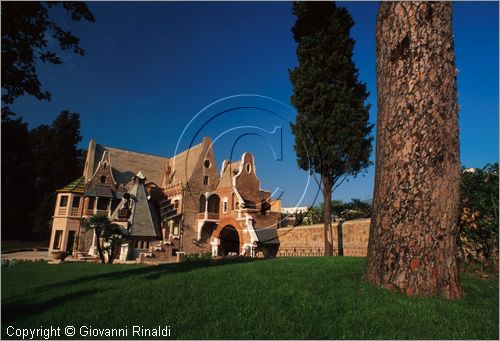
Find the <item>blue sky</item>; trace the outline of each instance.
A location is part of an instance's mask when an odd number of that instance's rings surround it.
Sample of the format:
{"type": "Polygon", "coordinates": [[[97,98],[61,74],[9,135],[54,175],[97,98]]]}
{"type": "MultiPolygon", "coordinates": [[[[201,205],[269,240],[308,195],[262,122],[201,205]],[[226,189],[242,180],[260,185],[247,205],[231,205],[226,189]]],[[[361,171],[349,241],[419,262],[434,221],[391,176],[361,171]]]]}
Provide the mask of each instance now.
{"type": "MultiPolygon", "coordinates": [[[[263,188],[283,192],[283,205],[308,205],[314,201],[317,190],[313,180],[296,166],[292,135],[289,126],[296,114],[290,106],[291,87],[287,71],[296,65],[295,45],[290,29],[295,21],[289,2],[192,3],[158,2],[143,3],[89,2],[89,6],[96,18],[96,23],[73,23],[64,12],[54,11],[58,22],[81,38],[81,45],[87,50],[84,57],[62,53],[65,64],[57,66],[40,64],[40,78],[45,89],[52,91],[52,102],[42,102],[28,97],[19,99],[12,107],[33,127],[43,123],[49,124],[59,112],[66,109],[81,114],[83,140],[80,147],[85,148],[91,138],[105,145],[165,156],[173,155],[178,143],[181,149],[200,141],[202,136],[220,137],[214,145],[219,168],[223,159],[238,159],[245,150],[255,154],[257,175],[261,178],[263,188]],[[257,94],[269,98],[241,96],[219,101],[197,116],[202,109],[220,99],[241,94],[257,94]],[[248,109],[226,110],[240,107],[259,107],[268,110],[248,109]],[[273,153],[282,149],[277,161],[273,153]],[[281,126],[281,134],[271,132],[281,126]]],[[[453,17],[460,111],[461,163],[468,167],[479,167],[498,160],[498,2],[455,2],[453,17]]],[[[368,101],[371,105],[370,121],[376,123],[375,42],[376,2],[338,2],[348,9],[355,23],[350,35],[356,40],[354,60],[370,93],[368,101]]],[[[366,174],[342,185],[334,194],[334,199],[372,198],[374,170],[373,165],[366,174]]]]}

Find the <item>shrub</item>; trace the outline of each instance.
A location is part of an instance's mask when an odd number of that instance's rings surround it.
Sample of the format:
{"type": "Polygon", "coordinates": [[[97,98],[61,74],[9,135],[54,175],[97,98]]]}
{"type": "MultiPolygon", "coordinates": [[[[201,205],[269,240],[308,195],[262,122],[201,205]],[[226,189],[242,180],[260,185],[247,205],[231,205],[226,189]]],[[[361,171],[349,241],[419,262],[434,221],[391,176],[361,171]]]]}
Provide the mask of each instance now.
{"type": "Polygon", "coordinates": [[[498,209],[499,197],[498,187],[499,183],[498,178],[498,163],[487,165],[481,169],[464,169],[462,173],[461,190],[461,214],[459,220],[459,236],[458,240],[459,252],[459,257],[466,262],[479,262],[485,264],[498,264],[498,209]]]}
{"type": "Polygon", "coordinates": [[[206,253],[192,254],[186,254],[183,258],[183,262],[200,261],[206,260],[210,260],[212,259],[212,255],[211,252],[204,252],[206,253]]]}

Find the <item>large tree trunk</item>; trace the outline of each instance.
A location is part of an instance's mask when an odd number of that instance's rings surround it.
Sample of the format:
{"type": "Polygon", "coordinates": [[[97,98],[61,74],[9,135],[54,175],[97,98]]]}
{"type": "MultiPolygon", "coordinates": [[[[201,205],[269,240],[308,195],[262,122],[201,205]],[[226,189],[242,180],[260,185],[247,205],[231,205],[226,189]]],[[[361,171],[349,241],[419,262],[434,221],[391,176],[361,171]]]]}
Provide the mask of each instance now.
{"type": "Polygon", "coordinates": [[[322,182],[323,180],[324,208],[324,230],[325,252],[325,256],[332,256],[333,252],[332,250],[333,246],[331,224],[331,195],[332,197],[331,189],[331,185],[330,180],[328,176],[323,176],[322,182]]]}
{"type": "Polygon", "coordinates": [[[456,102],[456,73],[451,22],[452,6],[449,2],[430,3],[414,2],[381,2],[377,22],[377,74],[378,108],[375,189],[366,274],[366,279],[376,285],[404,292],[408,295],[438,295],[448,298],[462,297],[456,260],[456,237],[459,205],[460,173],[458,123],[458,108],[456,102]]]}

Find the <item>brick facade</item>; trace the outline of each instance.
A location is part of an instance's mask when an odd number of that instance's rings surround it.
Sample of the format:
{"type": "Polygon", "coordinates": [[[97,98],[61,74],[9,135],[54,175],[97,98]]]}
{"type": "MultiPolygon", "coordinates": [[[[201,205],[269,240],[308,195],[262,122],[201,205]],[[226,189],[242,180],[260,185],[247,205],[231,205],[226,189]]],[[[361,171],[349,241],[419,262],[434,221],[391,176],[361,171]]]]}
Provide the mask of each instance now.
{"type": "MultiPolygon", "coordinates": [[[[278,233],[280,244],[278,252],[278,256],[316,256],[324,254],[324,234],[323,225],[312,225],[282,228],[278,229],[278,233]]],[[[366,256],[369,236],[370,219],[359,219],[361,220],[344,221],[341,226],[342,234],[343,256],[366,256]]],[[[339,250],[339,222],[332,223],[334,254],[338,256],[339,250]]]]}
{"type": "MultiPolygon", "coordinates": [[[[58,200],[63,196],[68,196],[69,200],[76,196],[82,197],[77,208],[65,211],[56,206],[51,243],[61,244],[60,250],[70,249],[66,245],[76,234],[74,251],[83,254],[92,253],[94,239],[92,231],[83,231],[80,220],[96,213],[105,214],[132,234],[132,240],[128,246],[125,257],[155,262],[176,260],[177,251],[188,254],[209,252],[216,256],[223,256],[232,253],[249,256],[282,256],[319,255],[324,253],[322,225],[282,228],[281,202],[272,200],[268,191],[262,190],[260,181],[256,173],[255,161],[252,153],[244,153],[238,161],[223,160],[221,172],[218,171],[211,140],[205,137],[201,143],[168,159],[99,145],[92,141],[89,146],[84,174],[79,180],[77,193],[71,186],[58,195],[58,200]]],[[[341,244],[338,238],[339,223],[332,225],[336,255],[342,243],[344,255],[362,256],[366,254],[369,225],[369,219],[343,222],[341,244]]]]}

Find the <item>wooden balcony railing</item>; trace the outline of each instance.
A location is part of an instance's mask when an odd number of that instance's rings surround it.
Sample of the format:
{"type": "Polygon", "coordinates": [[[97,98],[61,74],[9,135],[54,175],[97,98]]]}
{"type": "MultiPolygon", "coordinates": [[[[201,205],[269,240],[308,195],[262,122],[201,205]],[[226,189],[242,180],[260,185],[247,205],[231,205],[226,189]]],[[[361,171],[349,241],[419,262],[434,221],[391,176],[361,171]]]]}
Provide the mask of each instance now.
{"type": "Polygon", "coordinates": [[[87,210],[86,208],[83,212],[83,215],[86,216],[90,216],[95,214],[106,215],[104,216],[109,216],[109,211],[107,210],[88,209],[87,210]]]}
{"type": "Polygon", "coordinates": [[[58,215],[66,215],[67,211],[67,208],[63,207],[65,208],[59,208],[58,213],[58,215]]]}
{"type": "Polygon", "coordinates": [[[79,209],[77,206],[76,208],[72,207],[70,210],[70,216],[78,216],[79,214],[79,209]]]}
{"type": "Polygon", "coordinates": [[[108,210],[101,210],[97,209],[96,211],[95,209],[95,214],[103,215],[108,216],[109,213],[108,210]]]}

